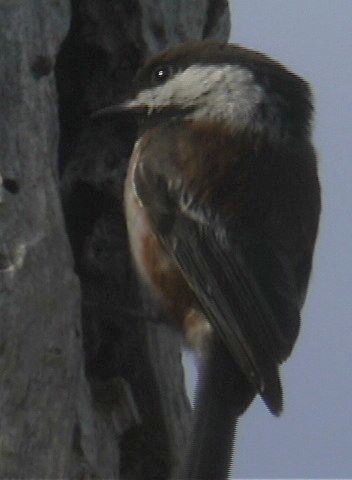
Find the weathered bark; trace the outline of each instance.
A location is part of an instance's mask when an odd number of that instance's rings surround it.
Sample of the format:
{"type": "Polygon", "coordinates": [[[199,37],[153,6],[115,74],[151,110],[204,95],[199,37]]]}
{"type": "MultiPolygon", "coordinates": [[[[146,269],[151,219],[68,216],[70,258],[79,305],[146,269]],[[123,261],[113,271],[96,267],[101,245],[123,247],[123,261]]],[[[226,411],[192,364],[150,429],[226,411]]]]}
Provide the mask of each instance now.
{"type": "Polygon", "coordinates": [[[0,116],[1,159],[0,226],[1,335],[0,340],[0,478],[83,478],[166,479],[180,460],[189,422],[190,408],[184,391],[179,342],[169,327],[162,323],[147,321],[160,316],[145,305],[130,264],[122,206],[122,191],[126,165],[135,137],[135,126],[130,121],[89,121],[90,113],[125,96],[136,70],[150,54],[190,38],[227,38],[229,27],[228,7],[226,0],[108,0],[72,0],[71,25],[68,0],[0,0],[0,86],[2,90],[0,116]],[[62,177],[61,191],[66,223],[63,219],[58,191],[58,168],[62,177]],[[73,263],[66,230],[73,250],[73,263]],[[60,121],[60,139],[58,135],[58,109],[60,121]],[[56,95],[55,75],[59,96],[56,95]]]}
{"type": "Polygon", "coordinates": [[[0,336],[0,478],[51,478],[68,476],[72,446],[72,433],[75,422],[75,405],[82,369],[82,348],[79,309],[79,284],[75,275],[59,200],[56,170],[58,136],[57,99],[53,67],[59,46],[69,28],[69,2],[52,0],[20,1],[1,1],[0,10],[0,86],[1,90],[0,127],[1,162],[0,219],[0,336]]]}

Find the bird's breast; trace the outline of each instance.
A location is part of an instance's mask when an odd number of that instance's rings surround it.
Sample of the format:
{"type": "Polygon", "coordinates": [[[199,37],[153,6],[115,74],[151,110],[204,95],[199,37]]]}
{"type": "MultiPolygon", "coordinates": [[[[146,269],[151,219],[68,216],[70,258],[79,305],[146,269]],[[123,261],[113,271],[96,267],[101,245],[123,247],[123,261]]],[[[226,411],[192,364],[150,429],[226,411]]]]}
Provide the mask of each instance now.
{"type": "Polygon", "coordinates": [[[137,141],[134,148],[130,161],[125,182],[124,197],[124,203],[127,228],[129,239],[130,250],[138,272],[142,278],[146,283],[150,283],[149,273],[145,263],[145,243],[153,239],[154,235],[145,209],[136,192],[134,182],[134,172],[139,160],[139,145],[140,141],[137,141]]]}
{"type": "Polygon", "coordinates": [[[157,303],[161,305],[168,316],[184,334],[187,340],[196,347],[201,346],[209,335],[209,325],[195,302],[194,296],[184,279],[178,267],[162,246],[153,228],[146,209],[137,194],[134,182],[134,174],[137,166],[141,159],[141,139],[135,145],[130,161],[125,182],[124,197],[124,203],[130,249],[137,272],[141,280],[148,288],[157,303]]]}

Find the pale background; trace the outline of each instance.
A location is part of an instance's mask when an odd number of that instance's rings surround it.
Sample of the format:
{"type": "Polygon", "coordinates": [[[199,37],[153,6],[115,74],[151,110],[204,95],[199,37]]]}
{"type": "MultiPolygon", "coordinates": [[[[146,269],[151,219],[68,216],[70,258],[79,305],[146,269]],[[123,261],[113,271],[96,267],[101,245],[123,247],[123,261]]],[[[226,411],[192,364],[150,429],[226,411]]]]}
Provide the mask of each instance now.
{"type": "MultiPolygon", "coordinates": [[[[304,310],[301,333],[291,358],[283,365],[282,373],[285,395],[285,410],[279,419],[271,416],[260,399],[256,400],[240,421],[234,469],[236,478],[352,478],[352,261],[351,257],[352,237],[352,93],[352,0],[230,0],[233,15],[231,41],[268,53],[308,80],[313,88],[316,103],[315,142],[320,158],[320,174],[323,192],[323,212],[310,290],[304,310]]],[[[191,367],[190,377],[195,377],[191,367]]]]}

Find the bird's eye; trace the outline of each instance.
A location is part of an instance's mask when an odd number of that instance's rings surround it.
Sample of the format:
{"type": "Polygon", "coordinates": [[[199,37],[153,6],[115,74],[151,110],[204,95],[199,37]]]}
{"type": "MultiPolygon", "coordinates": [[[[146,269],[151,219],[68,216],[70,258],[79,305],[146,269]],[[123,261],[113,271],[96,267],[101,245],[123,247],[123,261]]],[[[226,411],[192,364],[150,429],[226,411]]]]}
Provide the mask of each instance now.
{"type": "Polygon", "coordinates": [[[159,65],[152,71],[152,75],[151,78],[153,82],[158,83],[160,84],[165,82],[172,74],[173,70],[171,65],[159,65]]]}

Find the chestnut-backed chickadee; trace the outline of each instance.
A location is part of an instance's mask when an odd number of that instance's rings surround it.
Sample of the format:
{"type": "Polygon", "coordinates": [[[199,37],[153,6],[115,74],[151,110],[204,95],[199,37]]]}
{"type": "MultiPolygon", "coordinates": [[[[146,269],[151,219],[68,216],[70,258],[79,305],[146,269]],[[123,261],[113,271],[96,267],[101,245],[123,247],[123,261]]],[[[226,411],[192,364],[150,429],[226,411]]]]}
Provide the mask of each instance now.
{"type": "Polygon", "coordinates": [[[203,356],[208,364],[203,373],[203,383],[198,392],[199,412],[195,425],[185,478],[222,478],[228,465],[229,451],[234,421],[249,405],[256,393],[260,394],[270,411],[277,415],[282,411],[282,394],[278,367],[290,354],[299,331],[300,313],[306,294],[320,211],[320,194],[315,153],[310,140],[312,106],[310,90],[306,82],[266,55],[235,45],[212,42],[192,42],[169,50],[151,59],[137,74],[133,96],[120,107],[108,107],[107,112],[124,109],[135,112],[140,120],[140,134],[131,157],[125,188],[125,206],[131,251],[140,276],[169,317],[176,322],[189,342],[207,346],[208,352],[203,356]]]}

